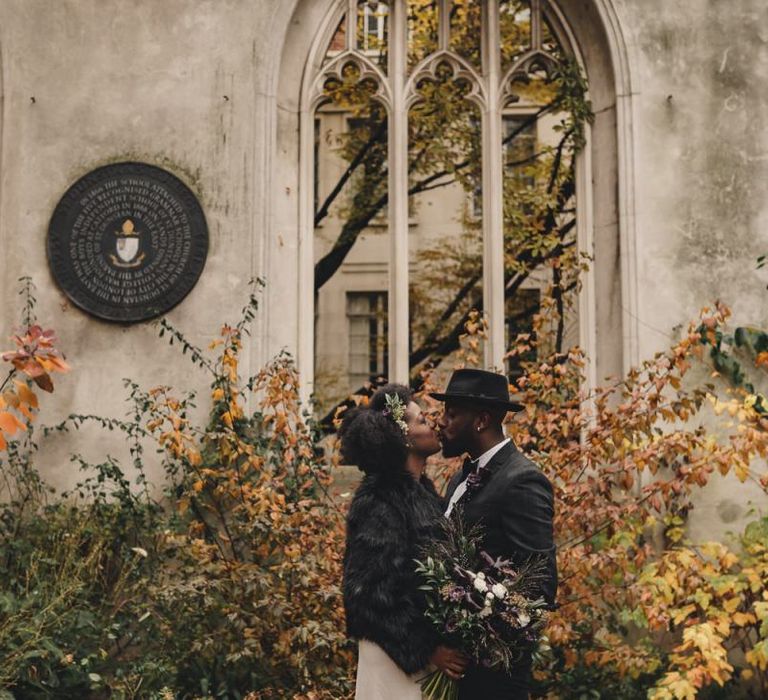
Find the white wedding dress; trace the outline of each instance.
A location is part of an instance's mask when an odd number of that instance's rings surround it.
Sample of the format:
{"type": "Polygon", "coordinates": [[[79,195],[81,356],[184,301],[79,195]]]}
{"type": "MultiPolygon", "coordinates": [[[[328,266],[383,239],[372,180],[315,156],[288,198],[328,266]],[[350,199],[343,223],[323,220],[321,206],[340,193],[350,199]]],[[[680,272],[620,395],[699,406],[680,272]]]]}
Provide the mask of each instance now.
{"type": "Polygon", "coordinates": [[[356,683],[355,700],[422,700],[420,682],[426,675],[426,671],[410,675],[404,673],[378,645],[367,640],[360,640],[359,645],[359,653],[356,683]]]}

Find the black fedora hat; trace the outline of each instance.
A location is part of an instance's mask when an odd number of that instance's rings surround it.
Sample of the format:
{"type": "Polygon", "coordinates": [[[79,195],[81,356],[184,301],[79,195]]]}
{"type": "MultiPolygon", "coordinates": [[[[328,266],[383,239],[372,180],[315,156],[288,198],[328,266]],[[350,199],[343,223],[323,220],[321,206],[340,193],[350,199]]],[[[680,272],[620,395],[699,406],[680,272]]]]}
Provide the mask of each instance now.
{"type": "Polygon", "coordinates": [[[457,369],[452,375],[444,393],[430,393],[430,396],[440,401],[459,400],[482,403],[505,408],[509,411],[521,411],[524,407],[520,404],[510,400],[508,380],[504,375],[488,371],[476,369],[457,369]]]}

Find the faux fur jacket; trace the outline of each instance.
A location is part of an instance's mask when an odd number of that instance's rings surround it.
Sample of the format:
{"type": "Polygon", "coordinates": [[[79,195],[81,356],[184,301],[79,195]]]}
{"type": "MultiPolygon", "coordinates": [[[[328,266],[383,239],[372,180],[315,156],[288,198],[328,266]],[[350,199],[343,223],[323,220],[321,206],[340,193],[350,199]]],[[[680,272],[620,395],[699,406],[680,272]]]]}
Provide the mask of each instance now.
{"type": "Polygon", "coordinates": [[[425,477],[418,483],[406,471],[397,473],[366,475],[355,494],[348,514],[343,589],[348,635],[355,639],[367,639],[379,645],[405,673],[413,673],[425,667],[439,640],[424,616],[425,600],[418,588],[421,583],[415,572],[414,559],[418,558],[421,545],[439,534],[443,512],[440,499],[430,480],[425,477]]]}

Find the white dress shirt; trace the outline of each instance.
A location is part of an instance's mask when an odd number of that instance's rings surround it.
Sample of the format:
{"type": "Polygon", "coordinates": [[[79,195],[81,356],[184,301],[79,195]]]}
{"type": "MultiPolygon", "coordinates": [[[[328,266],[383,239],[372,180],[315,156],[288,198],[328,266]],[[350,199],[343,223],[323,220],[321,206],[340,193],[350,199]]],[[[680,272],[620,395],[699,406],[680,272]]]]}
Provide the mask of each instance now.
{"type": "MultiPolygon", "coordinates": [[[[506,438],[492,447],[475,460],[471,461],[474,465],[474,471],[485,467],[497,452],[503,448],[506,444],[510,442],[510,438],[506,438]]],[[[465,477],[459,484],[452,495],[444,516],[449,517],[456,503],[462,498],[466,491],[467,487],[467,480],[465,477]]]]}

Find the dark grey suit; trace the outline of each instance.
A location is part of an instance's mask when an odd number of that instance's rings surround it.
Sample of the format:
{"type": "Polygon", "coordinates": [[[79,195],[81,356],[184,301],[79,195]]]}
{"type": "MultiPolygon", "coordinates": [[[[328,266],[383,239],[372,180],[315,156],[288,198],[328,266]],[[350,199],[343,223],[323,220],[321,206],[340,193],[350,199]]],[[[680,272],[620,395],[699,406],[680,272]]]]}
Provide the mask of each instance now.
{"type": "MultiPolygon", "coordinates": [[[[510,442],[496,453],[485,468],[489,473],[481,485],[469,498],[465,495],[458,502],[465,521],[470,526],[481,523],[483,527],[482,547],[492,558],[500,557],[522,563],[533,558],[543,558],[547,573],[540,586],[540,593],[550,604],[554,604],[557,585],[556,554],[553,535],[553,519],[554,511],[552,486],[546,476],[510,442]]],[[[509,674],[476,666],[470,667],[460,685],[459,700],[519,700],[528,697],[531,660],[527,654],[509,674]]],[[[467,473],[460,471],[450,481],[446,494],[448,500],[467,473]]]]}

